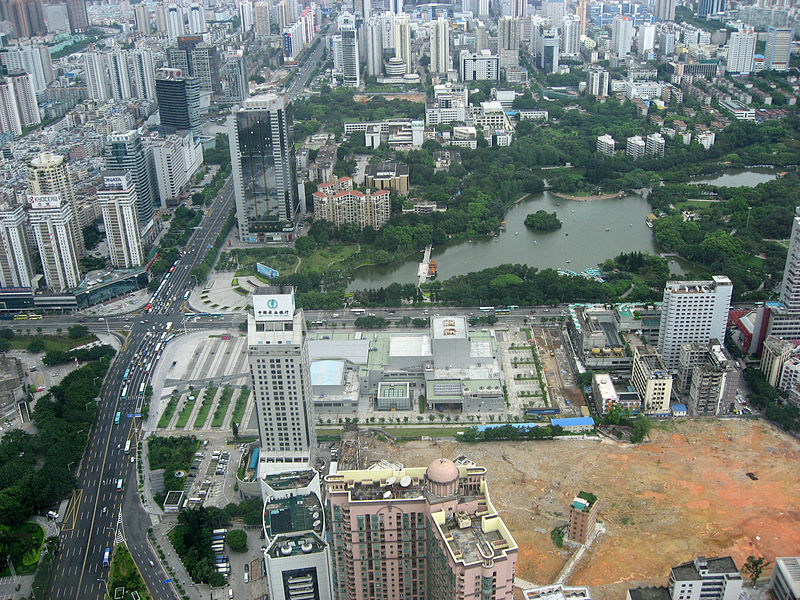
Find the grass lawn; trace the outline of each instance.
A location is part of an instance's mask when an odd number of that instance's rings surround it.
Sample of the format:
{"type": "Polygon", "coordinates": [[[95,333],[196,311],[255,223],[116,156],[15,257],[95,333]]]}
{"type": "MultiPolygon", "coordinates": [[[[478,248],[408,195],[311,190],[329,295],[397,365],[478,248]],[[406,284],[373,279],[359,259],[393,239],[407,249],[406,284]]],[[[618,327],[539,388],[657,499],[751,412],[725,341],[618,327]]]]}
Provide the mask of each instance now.
{"type": "Polygon", "coordinates": [[[245,412],[248,398],[250,394],[250,390],[246,388],[242,388],[234,406],[231,422],[237,422],[240,426],[245,412]]]}
{"type": "Polygon", "coordinates": [[[763,266],[765,260],[759,257],[751,255],[745,255],[742,260],[742,264],[749,267],[758,267],[763,266]]]}
{"type": "MultiPolygon", "coordinates": [[[[70,338],[66,335],[62,336],[52,335],[20,335],[18,334],[8,341],[11,349],[26,349],[33,339],[40,339],[44,340],[45,346],[45,352],[50,351],[67,351],[79,346],[97,341],[97,337],[92,334],[76,339],[70,338]]],[[[21,331],[36,331],[36,327],[26,327],[21,331]]]]}
{"type": "Polygon", "coordinates": [[[210,387],[205,391],[201,407],[197,414],[194,423],[194,428],[201,428],[205,423],[217,392],[217,387],[210,387]]]}
{"type": "Polygon", "coordinates": [[[690,200],[682,201],[675,203],[676,208],[680,210],[692,208],[708,208],[712,204],[718,202],[715,200],[701,200],[696,199],[690,200]]]}
{"type": "MultiPolygon", "coordinates": [[[[30,521],[22,524],[15,528],[12,532],[19,540],[20,548],[31,548],[22,554],[12,554],[11,558],[13,562],[15,570],[18,575],[25,575],[34,573],[39,562],[41,551],[44,541],[44,529],[38,524],[30,521]]],[[[4,569],[0,572],[0,576],[6,576],[10,575],[10,571],[4,561],[3,565],[4,569]]],[[[8,526],[0,526],[0,530],[8,530],[8,526]]]]}
{"type": "Polygon", "coordinates": [[[357,245],[335,245],[321,249],[315,250],[311,256],[303,257],[302,263],[299,270],[304,271],[321,272],[325,270],[329,267],[350,257],[358,251],[357,245]]]}
{"type": "Polygon", "coordinates": [[[187,399],[183,407],[180,412],[178,417],[176,421],[176,428],[181,428],[185,427],[189,419],[191,413],[197,400],[188,398],[196,398],[191,394],[187,399]]]}
{"type": "Polygon", "coordinates": [[[172,416],[176,408],[179,396],[174,394],[170,399],[166,407],[159,420],[157,427],[160,428],[165,428],[168,426],[172,416]]]}
{"type": "Polygon", "coordinates": [[[114,597],[115,588],[124,588],[125,592],[125,598],[130,598],[133,591],[138,592],[140,600],[150,600],[151,597],[139,571],[136,566],[129,552],[123,543],[115,547],[109,573],[108,584],[108,591],[111,593],[105,597],[109,599],[114,597]]]}
{"type": "Polygon", "coordinates": [[[212,427],[220,427],[223,425],[227,412],[234,390],[230,387],[224,387],[212,420],[212,427]]]}

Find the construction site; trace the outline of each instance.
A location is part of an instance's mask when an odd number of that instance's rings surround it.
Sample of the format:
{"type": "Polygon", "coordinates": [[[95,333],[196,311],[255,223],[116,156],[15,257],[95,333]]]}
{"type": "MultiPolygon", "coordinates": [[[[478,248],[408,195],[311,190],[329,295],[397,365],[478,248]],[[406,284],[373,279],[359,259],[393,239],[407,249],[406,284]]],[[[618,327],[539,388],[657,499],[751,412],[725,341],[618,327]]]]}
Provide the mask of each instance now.
{"type": "Polygon", "coordinates": [[[417,441],[402,443],[386,442],[380,434],[350,431],[343,438],[341,468],[365,467],[384,458],[411,466],[427,465],[435,458],[461,455],[487,468],[492,499],[519,545],[517,576],[535,584],[549,584],[561,576],[566,584],[589,586],[597,600],[624,598],[627,587],[665,584],[671,567],[700,555],[712,556],[731,555],[740,567],[751,553],[771,561],[777,556],[794,556],[800,544],[800,479],[797,475],[800,442],[759,420],[697,420],[660,423],[651,431],[649,441],[636,446],[607,440],[562,439],[534,442],[461,444],[447,441],[417,441]],[[598,522],[602,522],[602,532],[565,576],[562,571],[577,549],[567,541],[559,549],[550,533],[567,523],[570,502],[579,490],[589,491],[599,498],[598,522]]]}

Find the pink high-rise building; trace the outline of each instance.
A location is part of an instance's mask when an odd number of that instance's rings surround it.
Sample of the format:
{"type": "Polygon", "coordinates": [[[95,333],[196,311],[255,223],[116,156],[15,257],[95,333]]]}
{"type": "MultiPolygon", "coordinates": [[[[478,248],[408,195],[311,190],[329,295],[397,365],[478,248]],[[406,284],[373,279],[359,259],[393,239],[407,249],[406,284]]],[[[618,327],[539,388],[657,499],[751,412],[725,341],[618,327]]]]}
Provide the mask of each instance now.
{"type": "Polygon", "coordinates": [[[490,501],[486,477],[486,469],[478,466],[458,466],[453,461],[443,458],[435,461],[427,468],[381,469],[342,471],[326,476],[325,483],[330,535],[334,598],[339,600],[511,600],[518,546],[490,501]]]}

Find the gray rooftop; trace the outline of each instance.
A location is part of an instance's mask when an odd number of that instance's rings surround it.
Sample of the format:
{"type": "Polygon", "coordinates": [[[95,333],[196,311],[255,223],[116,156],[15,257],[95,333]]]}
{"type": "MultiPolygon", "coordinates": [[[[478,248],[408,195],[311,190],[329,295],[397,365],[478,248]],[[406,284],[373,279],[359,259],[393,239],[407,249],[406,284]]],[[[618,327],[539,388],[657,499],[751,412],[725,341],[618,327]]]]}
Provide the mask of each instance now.
{"type": "Polygon", "coordinates": [[[628,592],[632,600],[671,600],[669,592],[666,587],[660,586],[662,587],[647,587],[630,589],[628,592]]]}

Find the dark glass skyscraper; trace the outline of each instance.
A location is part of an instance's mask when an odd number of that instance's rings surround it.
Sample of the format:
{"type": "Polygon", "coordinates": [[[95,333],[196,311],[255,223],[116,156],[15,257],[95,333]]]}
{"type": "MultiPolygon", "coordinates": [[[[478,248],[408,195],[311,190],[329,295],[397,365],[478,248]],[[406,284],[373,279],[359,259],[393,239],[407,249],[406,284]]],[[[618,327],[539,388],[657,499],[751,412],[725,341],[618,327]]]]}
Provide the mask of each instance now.
{"type": "Polygon", "coordinates": [[[184,77],[179,69],[161,69],[155,82],[156,86],[156,96],[159,108],[160,122],[167,132],[172,133],[182,130],[189,130],[196,134],[200,133],[201,126],[200,103],[200,83],[198,77],[184,77]]]}
{"type": "Polygon", "coordinates": [[[232,164],[240,240],[245,241],[274,241],[291,235],[299,209],[294,154],[286,108],[285,97],[272,94],[264,94],[249,98],[228,118],[231,160],[232,164]]]}

